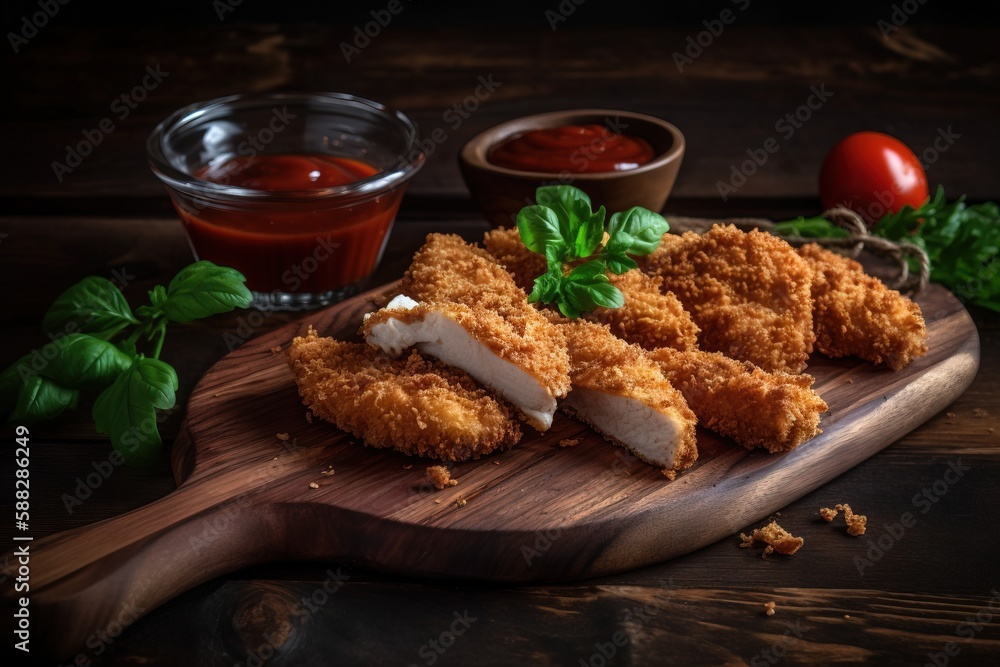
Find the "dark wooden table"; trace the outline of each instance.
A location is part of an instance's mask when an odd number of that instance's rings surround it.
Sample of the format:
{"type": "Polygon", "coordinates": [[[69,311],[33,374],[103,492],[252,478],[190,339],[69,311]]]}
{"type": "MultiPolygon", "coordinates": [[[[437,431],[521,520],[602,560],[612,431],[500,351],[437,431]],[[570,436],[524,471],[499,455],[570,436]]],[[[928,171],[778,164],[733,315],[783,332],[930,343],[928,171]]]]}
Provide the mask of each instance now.
{"type": "MultiPolygon", "coordinates": [[[[443,127],[446,134],[413,184],[373,284],[397,279],[428,231],[452,231],[477,241],[487,228],[460,179],[455,156],[466,139],[496,122],[535,111],[576,107],[623,108],[665,117],[684,131],[689,148],[666,215],[721,217],[752,215],[781,219],[820,211],[815,182],[822,157],[838,137],[863,128],[893,133],[927,157],[929,180],[975,202],[1000,199],[997,175],[1000,58],[993,25],[968,14],[952,22],[919,21],[919,14],[884,38],[875,19],[808,27],[737,18],[680,72],[673,56],[720,14],[714,7],[684,25],[598,28],[581,5],[552,31],[540,6],[535,21],[486,30],[416,21],[386,28],[347,63],[338,44],[352,38],[354,23],[241,23],[238,2],[231,13],[190,26],[116,28],[53,18],[4,62],[7,102],[0,111],[0,201],[1,367],[41,343],[40,316],[62,289],[89,274],[127,277],[126,296],[134,303],[192,259],[185,236],[144,157],[144,138],[165,114],[194,100],[249,90],[335,89],[380,100],[412,114],[426,132],[443,127]],[[775,131],[775,123],[804,103],[815,85],[833,94],[735,194],[723,202],[716,183],[775,131]],[[115,126],[74,170],[58,178],[52,166],[106,117],[115,126]],[[481,76],[501,83],[456,125],[443,114],[472,95],[481,76]],[[133,109],[114,102],[144,83],[148,89],[133,109]],[[935,154],[935,137],[949,132],[958,138],[935,154]]],[[[325,563],[283,562],[232,573],[191,590],[118,631],[98,628],[77,664],[215,665],[716,664],[997,664],[1000,659],[1000,477],[998,313],[970,306],[981,340],[981,368],[969,390],[943,412],[870,459],[780,511],[781,524],[809,537],[794,557],[764,559],[738,547],[738,535],[666,563],[599,579],[512,587],[422,580],[325,563]],[[859,540],[816,528],[817,508],[845,501],[869,516],[869,534],[859,540]],[[337,574],[336,591],[304,617],[289,610],[330,583],[337,574]],[[459,636],[448,634],[457,614],[473,619],[459,636]],[[892,527],[906,511],[918,520],[900,534],[892,527]],[[955,483],[942,482],[953,464],[966,471],[955,483]],[[774,617],[762,613],[767,600],[778,603],[774,617]]],[[[225,333],[237,331],[246,312],[176,328],[162,353],[180,372],[179,401],[161,424],[168,452],[150,472],[109,465],[110,446],[83,414],[70,414],[31,430],[31,533],[35,538],[121,514],[172,492],[168,448],[184,416],[186,398],[197,379],[228,351],[225,333]]],[[[0,466],[5,507],[11,507],[13,492],[13,426],[3,427],[9,449],[0,466]]],[[[252,333],[257,336],[304,315],[271,313],[252,333]]],[[[0,524],[2,549],[14,543],[11,513],[0,524]]],[[[1,585],[12,586],[15,563],[6,562],[1,585]]],[[[45,638],[34,634],[31,645],[41,654],[45,638]]]]}

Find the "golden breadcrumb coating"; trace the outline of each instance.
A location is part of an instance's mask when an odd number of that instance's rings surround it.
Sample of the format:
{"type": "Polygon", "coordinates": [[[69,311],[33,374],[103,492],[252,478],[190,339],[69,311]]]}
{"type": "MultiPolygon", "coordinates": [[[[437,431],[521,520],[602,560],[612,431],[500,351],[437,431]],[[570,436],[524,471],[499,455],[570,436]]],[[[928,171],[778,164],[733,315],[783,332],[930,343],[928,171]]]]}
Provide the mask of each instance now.
{"type": "Polygon", "coordinates": [[[402,280],[398,291],[422,304],[460,304],[475,310],[477,314],[493,312],[490,322],[504,321],[505,325],[494,330],[497,338],[505,340],[503,347],[513,356],[506,358],[527,370],[558,399],[569,391],[569,359],[563,334],[528,302],[526,293],[516,285],[513,278],[489,253],[454,234],[430,233],[424,245],[416,252],[402,280]]]}
{"type": "Polygon", "coordinates": [[[740,533],[741,541],[740,548],[752,548],[756,542],[761,542],[767,545],[762,554],[762,559],[774,552],[786,555],[795,554],[804,544],[804,538],[793,536],[774,521],[770,523],[762,528],[755,528],[750,536],[740,533]]]}
{"type": "Polygon", "coordinates": [[[457,461],[472,459],[514,445],[521,437],[520,424],[512,409],[492,397],[465,373],[428,359],[413,351],[406,357],[394,359],[365,344],[339,341],[329,337],[322,337],[310,326],[306,337],[295,337],[288,351],[288,359],[304,404],[315,415],[377,448],[393,448],[405,454],[457,461]]]}
{"type": "Polygon", "coordinates": [[[570,388],[569,361],[565,338],[561,331],[533,308],[505,318],[499,312],[481,307],[449,302],[423,302],[410,309],[384,309],[368,314],[364,320],[362,332],[367,339],[373,327],[394,320],[407,323],[419,322],[432,313],[437,313],[457,323],[476,341],[486,346],[500,358],[513,364],[530,375],[554,397],[558,398],[566,395],[570,388]]]}
{"type": "MultiPolygon", "coordinates": [[[[623,293],[624,305],[616,309],[600,308],[583,316],[589,321],[607,324],[614,334],[647,349],[670,347],[677,349],[696,349],[699,329],[673,293],[662,291],[661,280],[633,269],[621,275],[608,274],[611,283],[623,293]]],[[[485,233],[483,244],[486,249],[514,278],[516,284],[529,294],[532,290],[535,278],[547,271],[546,258],[525,248],[517,229],[498,228],[485,233]]]]}
{"type": "Polygon", "coordinates": [[[768,371],[801,372],[806,366],[815,341],[812,324],[811,269],[790,244],[775,235],[757,230],[745,232],[732,225],[717,224],[704,233],[665,234],[661,246],[648,257],[638,259],[645,273],[662,278],[662,290],[676,295],[700,329],[699,344],[701,349],[721,352],[727,356],[752,363],[768,371]]]}
{"type": "Polygon", "coordinates": [[[763,448],[772,453],[791,450],[821,432],[819,426],[822,413],[827,411],[828,405],[812,388],[813,378],[807,374],[770,373],[748,363],[735,360],[716,352],[683,351],[662,348],[648,352],[668,381],[679,389],[703,426],[729,438],[747,448],[763,448]]]}
{"type": "Polygon", "coordinates": [[[482,242],[485,249],[493,258],[511,274],[519,288],[528,293],[532,291],[535,278],[547,272],[547,263],[545,257],[540,254],[530,251],[523,243],[517,228],[506,228],[500,227],[489,231],[485,234],[482,242]]]}
{"type": "MultiPolygon", "coordinates": [[[[606,326],[579,320],[562,319],[559,327],[565,331],[570,353],[573,391],[589,389],[634,400],[651,408],[654,412],[667,416],[675,424],[680,426],[678,437],[674,443],[675,451],[673,459],[665,468],[681,471],[689,467],[697,460],[696,418],[681,393],[667,381],[657,367],[638,346],[630,344],[613,335],[606,326]]],[[[601,433],[609,440],[627,448],[648,463],[656,464],[627,443],[606,433],[601,433]]],[[[573,409],[564,402],[561,407],[581,420],[592,425],[591,416],[573,409]]]]}
{"type": "Polygon", "coordinates": [[[828,522],[832,522],[839,512],[843,510],[847,533],[853,536],[859,536],[866,533],[867,516],[863,515],[855,514],[849,504],[844,503],[835,505],[835,508],[821,508],[819,512],[822,518],[828,522]]]}
{"type": "Polygon", "coordinates": [[[823,248],[814,242],[800,247],[799,252],[813,270],[811,285],[813,304],[813,325],[816,336],[816,349],[829,357],[855,356],[877,364],[883,363],[893,370],[899,370],[927,351],[925,321],[918,305],[897,291],[889,289],[881,280],[864,272],[862,264],[823,248]]]}

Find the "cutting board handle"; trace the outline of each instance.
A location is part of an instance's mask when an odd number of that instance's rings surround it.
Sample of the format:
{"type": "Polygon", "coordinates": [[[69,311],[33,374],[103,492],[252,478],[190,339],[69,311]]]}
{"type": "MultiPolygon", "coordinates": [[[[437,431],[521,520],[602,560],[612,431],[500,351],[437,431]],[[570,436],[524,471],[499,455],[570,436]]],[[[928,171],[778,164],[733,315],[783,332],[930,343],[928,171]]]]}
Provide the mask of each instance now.
{"type": "Polygon", "coordinates": [[[209,484],[188,484],[153,503],[117,517],[33,541],[23,541],[8,557],[8,576],[13,580],[19,567],[17,549],[27,547],[31,590],[18,593],[13,586],[4,586],[4,603],[18,607],[21,596],[29,600],[31,652],[73,662],[82,653],[88,660],[101,653],[130,624],[165,601],[209,579],[245,566],[279,558],[283,556],[282,533],[273,513],[255,499],[255,491],[247,491],[245,476],[240,486],[217,477],[209,484]]]}

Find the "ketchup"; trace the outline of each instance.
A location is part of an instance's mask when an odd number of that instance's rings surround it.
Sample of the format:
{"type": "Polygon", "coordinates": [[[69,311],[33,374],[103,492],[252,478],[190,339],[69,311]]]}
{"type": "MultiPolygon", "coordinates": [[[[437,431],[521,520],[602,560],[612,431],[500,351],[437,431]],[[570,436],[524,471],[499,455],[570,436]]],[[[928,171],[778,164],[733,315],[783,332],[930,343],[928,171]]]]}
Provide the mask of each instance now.
{"type": "MultiPolygon", "coordinates": [[[[379,195],[231,202],[174,200],[198,258],[235,268],[245,275],[247,287],[254,292],[321,293],[352,285],[366,279],[377,264],[401,202],[404,187],[400,185],[379,195]]],[[[231,158],[223,163],[202,168],[196,175],[205,180],[275,193],[314,190],[350,184],[379,173],[378,168],[357,160],[327,155],[273,154],[231,158]]]]}
{"type": "Polygon", "coordinates": [[[491,151],[488,160],[498,166],[521,170],[551,173],[567,171],[584,172],[606,172],[632,169],[651,161],[656,154],[648,142],[638,137],[615,133],[598,124],[564,126],[534,130],[517,135],[502,142],[491,151]]]}

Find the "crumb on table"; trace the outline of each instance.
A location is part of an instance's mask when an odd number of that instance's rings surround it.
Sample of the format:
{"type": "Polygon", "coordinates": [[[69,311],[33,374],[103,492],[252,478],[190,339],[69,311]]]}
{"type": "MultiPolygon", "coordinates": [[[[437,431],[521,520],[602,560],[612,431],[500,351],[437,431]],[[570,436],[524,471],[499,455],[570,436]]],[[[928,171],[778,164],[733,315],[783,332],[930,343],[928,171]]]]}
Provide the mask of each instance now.
{"type": "Polygon", "coordinates": [[[772,521],[762,528],[755,528],[750,536],[740,532],[741,543],[740,548],[752,548],[756,542],[762,542],[766,545],[761,558],[765,558],[772,553],[776,552],[785,555],[791,555],[798,551],[804,544],[804,538],[792,536],[789,532],[778,525],[776,521],[772,521]]]}
{"type": "Polygon", "coordinates": [[[285,441],[289,440],[289,434],[287,433],[276,433],[276,438],[280,440],[285,441]]]}
{"type": "Polygon", "coordinates": [[[306,411],[305,416],[307,422],[309,423],[313,423],[313,415],[311,411],[306,411]]]}
{"type": "Polygon", "coordinates": [[[768,616],[774,616],[776,604],[773,600],[768,602],[764,603],[765,613],[768,616]]]}
{"type": "Polygon", "coordinates": [[[576,445],[580,442],[580,438],[568,438],[562,439],[558,443],[560,447],[571,447],[576,445]]]}
{"type": "Polygon", "coordinates": [[[425,473],[430,482],[439,490],[449,487],[458,485],[458,480],[452,478],[449,469],[443,465],[427,466],[425,473]]]}
{"type": "Polygon", "coordinates": [[[866,530],[867,517],[865,515],[855,514],[849,504],[844,503],[836,504],[834,508],[821,508],[819,512],[822,518],[828,522],[832,522],[839,512],[843,512],[848,534],[854,536],[859,536],[865,534],[866,530]]]}
{"type": "Polygon", "coordinates": [[[270,350],[272,353],[276,353],[280,352],[282,348],[281,348],[280,344],[272,347],[271,346],[270,350]]]}
{"type": "Polygon", "coordinates": [[[463,497],[459,497],[455,502],[457,507],[463,507],[467,504],[467,500],[463,497]]]}
{"type": "Polygon", "coordinates": [[[319,484],[316,482],[310,482],[309,484],[309,488],[313,489],[317,489],[319,488],[319,484]]]}

